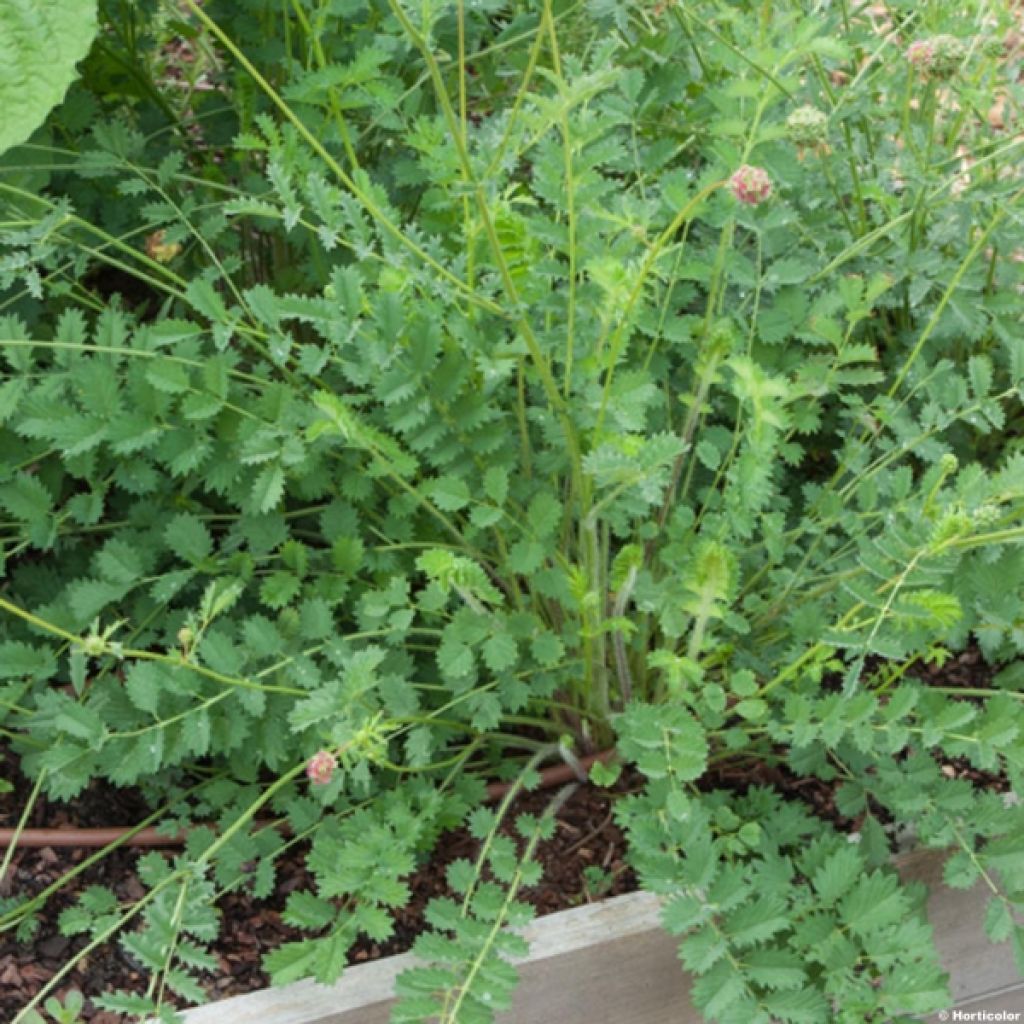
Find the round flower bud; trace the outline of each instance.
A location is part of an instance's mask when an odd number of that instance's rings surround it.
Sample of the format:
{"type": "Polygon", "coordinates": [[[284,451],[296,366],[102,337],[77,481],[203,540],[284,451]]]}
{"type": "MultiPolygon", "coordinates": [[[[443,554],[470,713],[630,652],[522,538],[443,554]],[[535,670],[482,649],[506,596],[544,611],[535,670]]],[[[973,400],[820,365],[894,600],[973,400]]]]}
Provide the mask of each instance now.
{"type": "Polygon", "coordinates": [[[906,58],[909,64],[922,71],[929,71],[932,59],[932,44],[930,40],[916,40],[909,45],[906,51],[906,58]]]}
{"type": "Polygon", "coordinates": [[[744,165],[735,171],[729,180],[730,188],[734,197],[740,202],[750,205],[757,205],[768,199],[772,193],[772,182],[768,174],[763,168],[748,165],[744,165]]]}
{"type": "Polygon", "coordinates": [[[321,750],[312,756],[306,764],[306,775],[314,785],[325,785],[330,783],[337,765],[336,757],[330,751],[321,750]]]}
{"type": "Polygon", "coordinates": [[[986,36],[981,43],[981,52],[985,57],[997,59],[1003,56],[1007,48],[1003,41],[995,36],[986,36]]]}
{"type": "Polygon", "coordinates": [[[786,127],[788,136],[797,146],[817,146],[825,141],[827,134],[827,117],[824,112],[811,105],[804,105],[793,111],[786,120],[786,127]]]}
{"type": "Polygon", "coordinates": [[[939,463],[943,475],[950,475],[957,472],[959,465],[956,455],[950,453],[946,453],[941,456],[939,463]]]}
{"type": "Polygon", "coordinates": [[[972,517],[976,526],[983,527],[990,527],[995,525],[1002,517],[1001,509],[997,506],[992,504],[983,504],[974,510],[972,517]]]}
{"type": "Polygon", "coordinates": [[[107,646],[103,637],[93,633],[82,639],[82,647],[87,655],[91,657],[98,657],[106,653],[107,646]]]}
{"type": "Polygon", "coordinates": [[[932,530],[929,540],[931,546],[937,548],[942,546],[945,542],[970,533],[972,525],[971,520],[963,511],[953,508],[947,508],[932,530]]]}
{"type": "Polygon", "coordinates": [[[932,38],[932,74],[939,78],[950,78],[958,72],[966,56],[966,46],[961,40],[951,35],[944,34],[932,38]]]}
{"type": "Polygon", "coordinates": [[[966,56],[966,46],[959,38],[948,34],[942,34],[927,39],[915,41],[908,46],[906,56],[909,63],[923,74],[939,79],[948,79],[957,73],[966,56]]]}

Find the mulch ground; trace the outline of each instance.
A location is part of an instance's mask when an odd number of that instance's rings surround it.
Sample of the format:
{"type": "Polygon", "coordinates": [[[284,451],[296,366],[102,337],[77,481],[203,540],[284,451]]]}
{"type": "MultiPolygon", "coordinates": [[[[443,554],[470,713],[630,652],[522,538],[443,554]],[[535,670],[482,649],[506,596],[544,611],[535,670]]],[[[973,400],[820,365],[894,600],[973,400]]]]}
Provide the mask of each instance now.
{"type": "MultiPolygon", "coordinates": [[[[636,889],[636,878],[626,862],[625,840],[613,817],[614,802],[643,781],[626,772],[612,792],[581,784],[559,811],[554,837],[540,845],[537,855],[544,868],[543,883],[522,894],[542,915],[636,889]],[[608,882],[595,891],[587,868],[601,868],[608,882]]],[[[0,933],[0,1020],[9,1020],[89,941],[81,935],[70,939],[59,934],[58,918],[84,888],[94,884],[110,888],[125,905],[138,900],[145,891],[134,870],[139,857],[148,851],[122,848],[101,859],[48,901],[40,913],[38,929],[29,941],[19,941],[12,932],[0,933]]],[[[269,899],[257,900],[245,891],[232,892],[221,899],[222,930],[212,949],[220,968],[207,982],[211,1000],[243,993],[269,984],[260,962],[268,951],[303,934],[283,923],[281,916],[289,892],[312,885],[304,864],[307,848],[297,844],[277,860],[277,889],[269,899]]],[[[433,858],[409,879],[412,901],[394,915],[394,936],[385,943],[364,942],[353,949],[351,962],[361,962],[407,950],[420,930],[424,908],[432,897],[446,894],[445,869],[455,858],[474,858],[478,843],[463,829],[445,834],[433,858]]],[[[858,821],[843,818],[836,809],[833,788],[819,780],[798,778],[778,763],[756,762],[723,766],[703,778],[701,787],[743,790],[752,785],[767,785],[799,800],[843,831],[856,830],[858,821]]],[[[139,792],[94,785],[66,805],[40,800],[27,824],[34,827],[129,825],[144,819],[147,805],[139,792]]],[[[58,995],[75,988],[89,996],[114,989],[143,992],[149,977],[117,943],[109,943],[80,960],[60,985],[58,995]]],[[[89,856],[90,849],[18,849],[0,886],[0,899],[37,894],[89,856]]],[[[981,687],[990,684],[991,673],[976,650],[968,650],[939,669],[923,667],[915,672],[922,681],[944,686],[981,687]]],[[[0,828],[15,825],[30,789],[11,754],[0,751],[0,776],[15,785],[12,792],[0,795],[0,828]]],[[[985,787],[1004,788],[1004,780],[978,772],[965,763],[950,762],[942,770],[985,787]]],[[[550,791],[520,795],[507,821],[522,813],[542,814],[553,795],[550,791]]],[[[121,1024],[121,1016],[88,1005],[84,1018],[92,1024],[121,1024]]]]}
{"type": "MultiPolygon", "coordinates": [[[[588,784],[579,786],[559,811],[554,836],[539,846],[537,856],[544,868],[543,883],[521,894],[541,915],[636,889],[636,879],[625,862],[625,839],[612,817],[613,796],[588,784]],[[586,868],[599,867],[609,880],[596,892],[588,882],[586,868]]],[[[89,943],[85,936],[63,937],[58,930],[59,915],[89,885],[107,886],[126,905],[139,899],[146,892],[135,871],[138,858],[149,851],[121,847],[89,868],[49,900],[39,915],[39,927],[30,941],[19,941],[12,932],[0,934],[0,1020],[9,1020],[71,959],[89,943]]],[[[302,932],[285,924],[280,918],[290,891],[313,886],[304,863],[308,845],[298,843],[277,860],[277,888],[269,899],[257,900],[243,890],[230,893],[221,899],[222,930],[212,949],[221,967],[206,986],[211,1000],[266,987],[269,981],[260,964],[264,955],[284,942],[304,937],[302,932]]],[[[350,959],[354,964],[408,950],[422,927],[422,914],[431,898],[448,893],[444,871],[454,859],[475,857],[479,845],[464,829],[447,832],[434,857],[408,880],[413,899],[394,915],[394,936],[385,943],[365,941],[354,947],[350,959]]],[[[52,805],[41,799],[29,822],[32,826],[132,824],[146,815],[138,793],[93,786],[70,804],[52,805]]],[[[111,942],[80,961],[61,984],[58,995],[74,988],[89,996],[113,989],[142,992],[150,978],[119,945],[111,942]]],[[[18,849],[6,877],[0,881],[0,896],[25,898],[43,890],[95,851],[76,849],[18,849]]],[[[21,779],[13,792],[0,798],[0,827],[13,827],[28,789],[21,779]]],[[[554,795],[550,792],[525,793],[514,802],[508,821],[523,813],[541,815],[554,795]]],[[[84,1018],[92,1024],[120,1024],[122,1016],[88,1006],[84,1018]]],[[[14,782],[14,760],[7,754],[2,776],[14,782]]],[[[624,778],[615,791],[619,796],[639,780],[624,778]]]]}

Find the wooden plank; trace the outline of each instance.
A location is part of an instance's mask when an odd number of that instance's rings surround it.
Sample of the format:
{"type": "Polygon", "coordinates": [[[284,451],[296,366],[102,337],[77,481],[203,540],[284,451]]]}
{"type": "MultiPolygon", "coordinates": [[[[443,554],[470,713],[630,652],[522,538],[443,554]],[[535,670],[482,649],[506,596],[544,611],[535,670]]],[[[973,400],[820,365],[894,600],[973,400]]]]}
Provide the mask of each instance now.
{"type": "Polygon", "coordinates": [[[187,1012],[184,1016],[187,1024],[387,1024],[392,998],[394,979],[403,970],[414,962],[410,955],[404,954],[349,968],[337,986],[322,986],[307,980],[278,988],[270,988],[209,1004],[187,1012]]]}
{"type": "MultiPolygon", "coordinates": [[[[689,981],[677,961],[676,940],[660,929],[657,898],[645,893],[635,893],[540,918],[523,931],[532,948],[520,966],[521,979],[513,1009],[498,1016],[499,1024],[699,1024],[702,1020],[689,1001],[689,981]]],[[[1007,945],[993,946],[985,939],[982,924],[988,893],[981,887],[953,891],[940,884],[944,852],[924,851],[897,858],[896,865],[905,881],[918,880],[930,885],[929,911],[940,956],[950,974],[954,1008],[965,1012],[1022,1011],[1020,1021],[1024,1024],[1024,988],[1007,945]]],[[[416,961],[407,954],[349,968],[337,986],[327,987],[305,982],[229,999],[186,1013],[186,1024],[387,1024],[395,976],[416,961]]],[[[927,1019],[942,1024],[940,1014],[927,1019]]]]}
{"type": "MultiPolygon", "coordinates": [[[[514,1010],[499,1016],[500,1024],[537,1024],[542,1021],[556,1021],[560,1024],[633,1024],[700,1024],[700,1018],[689,1008],[687,980],[678,963],[675,943],[658,925],[657,898],[645,893],[636,893],[568,910],[536,920],[522,932],[532,948],[520,967],[521,978],[514,1010]]],[[[350,968],[337,986],[327,987],[306,981],[277,989],[268,989],[201,1007],[186,1014],[187,1024],[240,1024],[257,1021],[261,1024],[387,1024],[395,976],[416,962],[410,953],[350,968]]]]}
{"type": "Polygon", "coordinates": [[[689,999],[689,981],[678,962],[676,941],[660,927],[658,900],[649,894],[634,894],[565,912],[561,925],[546,917],[533,924],[538,937],[525,964],[520,967],[521,979],[512,1011],[499,1015],[499,1024],[627,1024],[702,1024],[689,999]]]}
{"type": "MultiPolygon", "coordinates": [[[[936,945],[943,965],[949,973],[953,1008],[962,1009],[969,1003],[977,1009],[988,1009],[983,1000],[990,995],[1011,991],[1022,984],[1009,943],[991,944],[984,932],[984,916],[990,893],[983,884],[967,890],[949,888],[942,883],[943,866],[948,854],[941,851],[919,851],[898,858],[896,864],[903,880],[924,882],[929,888],[928,917],[932,924],[936,945]]],[[[1024,995],[1016,1009],[1024,1011],[1024,995]]]]}
{"type": "Polygon", "coordinates": [[[929,1024],[950,1024],[958,1020],[967,1024],[971,1021],[982,1022],[1024,1022],[1024,984],[996,993],[992,993],[982,997],[958,1003],[949,1010],[933,1014],[923,1019],[929,1024]]]}

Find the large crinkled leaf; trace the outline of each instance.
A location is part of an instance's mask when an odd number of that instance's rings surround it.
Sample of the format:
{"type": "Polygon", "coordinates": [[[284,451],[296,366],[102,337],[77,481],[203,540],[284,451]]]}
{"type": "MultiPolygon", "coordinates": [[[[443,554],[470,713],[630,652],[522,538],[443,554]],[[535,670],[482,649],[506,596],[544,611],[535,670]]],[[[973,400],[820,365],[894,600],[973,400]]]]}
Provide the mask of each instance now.
{"type": "Polygon", "coordinates": [[[25,141],[38,128],[52,108],[60,103],[76,74],[76,65],[87,54],[97,30],[96,0],[1,0],[0,5],[0,108],[4,113],[0,121],[0,154],[25,141]]]}

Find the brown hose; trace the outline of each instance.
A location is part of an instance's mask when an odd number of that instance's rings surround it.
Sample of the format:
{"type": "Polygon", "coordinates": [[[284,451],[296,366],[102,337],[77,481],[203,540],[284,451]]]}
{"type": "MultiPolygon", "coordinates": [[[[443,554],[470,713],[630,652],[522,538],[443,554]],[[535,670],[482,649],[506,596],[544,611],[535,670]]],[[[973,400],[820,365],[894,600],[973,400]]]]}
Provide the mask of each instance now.
{"type": "MultiPolygon", "coordinates": [[[[95,848],[103,847],[121,840],[131,830],[131,826],[93,828],[30,828],[22,830],[17,839],[17,846],[24,848],[62,847],[95,848]]],[[[172,835],[163,834],[154,827],[147,827],[124,841],[121,845],[137,847],[172,847],[184,845],[189,832],[184,830],[172,835]]],[[[565,762],[542,769],[540,789],[549,789],[576,778],[574,767],[565,762]]],[[[614,756],[614,749],[578,759],[579,765],[585,772],[596,762],[606,763],[614,756]]],[[[492,782],[487,787],[487,801],[494,801],[505,795],[513,784],[508,782],[492,782]]],[[[0,849],[11,845],[15,838],[16,829],[0,829],[0,849]]],[[[274,823],[258,819],[253,824],[257,827],[269,827],[274,823]]]]}

